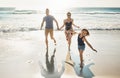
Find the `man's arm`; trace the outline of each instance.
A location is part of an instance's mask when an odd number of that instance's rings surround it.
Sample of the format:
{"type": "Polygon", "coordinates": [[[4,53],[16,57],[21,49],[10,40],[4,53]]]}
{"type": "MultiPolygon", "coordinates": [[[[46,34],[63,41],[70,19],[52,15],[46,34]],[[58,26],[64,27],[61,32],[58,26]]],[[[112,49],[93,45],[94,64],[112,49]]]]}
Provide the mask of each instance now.
{"type": "Polygon", "coordinates": [[[41,24],[41,29],[40,27],[41,31],[44,24],[44,19],[41,24]]]}
{"type": "Polygon", "coordinates": [[[56,19],[53,20],[56,22],[57,27],[58,31],[59,29],[58,23],[56,19]]]}

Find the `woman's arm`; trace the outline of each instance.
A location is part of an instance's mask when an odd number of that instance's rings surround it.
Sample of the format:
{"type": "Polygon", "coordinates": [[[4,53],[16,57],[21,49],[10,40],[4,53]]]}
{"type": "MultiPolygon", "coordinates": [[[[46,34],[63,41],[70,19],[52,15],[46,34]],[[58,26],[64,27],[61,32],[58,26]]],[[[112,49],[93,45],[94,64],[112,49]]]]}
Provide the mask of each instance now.
{"type": "Polygon", "coordinates": [[[60,28],[60,31],[65,25],[65,21],[64,19],[63,24],[60,28]]]}
{"type": "Polygon", "coordinates": [[[60,30],[66,25],[63,24],[60,28],[60,30]]]}
{"type": "Polygon", "coordinates": [[[72,20],[72,25],[75,27],[80,28],[80,27],[74,24],[73,19],[72,20]]]}
{"type": "Polygon", "coordinates": [[[80,28],[80,27],[74,24],[73,25],[74,27],[79,28],[80,28]]]}
{"type": "Polygon", "coordinates": [[[84,36],[84,40],[87,44],[92,50],[97,52],[97,50],[95,50],[92,46],[87,40],[84,36]]]}

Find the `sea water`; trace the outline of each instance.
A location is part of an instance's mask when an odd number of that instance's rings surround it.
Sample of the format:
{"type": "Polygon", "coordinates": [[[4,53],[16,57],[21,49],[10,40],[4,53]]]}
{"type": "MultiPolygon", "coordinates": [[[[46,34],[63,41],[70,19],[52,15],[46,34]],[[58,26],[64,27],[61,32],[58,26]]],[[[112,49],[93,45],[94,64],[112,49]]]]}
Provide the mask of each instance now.
{"type": "MultiPolygon", "coordinates": [[[[85,28],[95,30],[120,30],[120,8],[82,8],[79,7],[75,8],[70,8],[62,10],[58,10],[54,11],[50,10],[50,14],[54,16],[57,20],[59,24],[59,26],[62,26],[63,24],[63,20],[67,18],[66,14],[67,12],[71,12],[72,14],[72,16],[71,16],[74,20],[74,24],[78,25],[79,26],[81,27],[79,28],[85,28]]],[[[45,9],[44,11],[42,10],[19,10],[15,9],[12,11],[10,10],[9,12],[9,9],[5,9],[5,12],[3,7],[1,10],[0,8],[0,32],[16,32],[21,31],[19,32],[28,31],[35,31],[40,29],[41,24],[42,20],[45,15],[45,9]]],[[[56,25],[54,23],[54,29],[56,29],[56,25]]],[[[75,29],[77,29],[76,27],[75,29]]],[[[43,28],[44,30],[44,27],[43,28]]]]}

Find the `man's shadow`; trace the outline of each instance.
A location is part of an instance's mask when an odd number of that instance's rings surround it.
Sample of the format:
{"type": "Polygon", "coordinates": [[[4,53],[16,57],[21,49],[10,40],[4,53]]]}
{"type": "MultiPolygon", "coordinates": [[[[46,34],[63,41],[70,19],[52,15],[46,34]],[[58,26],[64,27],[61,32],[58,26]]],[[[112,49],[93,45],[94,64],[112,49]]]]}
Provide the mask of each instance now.
{"type": "MultiPolygon", "coordinates": [[[[46,55],[45,56],[46,57],[46,69],[43,67],[43,65],[40,63],[41,75],[44,76],[45,78],[61,78],[62,75],[63,74],[65,68],[64,68],[64,63],[62,63],[62,66],[60,71],[58,71],[58,68],[55,69],[55,63],[54,63],[54,60],[55,60],[55,53],[56,53],[56,48],[54,48],[53,55],[51,57],[49,62],[49,55],[48,55],[48,50],[46,50],[46,55]]],[[[57,67],[57,66],[56,67],[57,67]]]]}
{"type": "MultiPolygon", "coordinates": [[[[66,63],[73,67],[75,72],[77,76],[85,78],[93,78],[94,76],[94,75],[90,69],[90,66],[94,65],[94,63],[91,63],[83,66],[85,67],[81,68],[80,69],[80,65],[75,63],[70,63],[72,62],[65,61],[65,63],[66,63]]],[[[74,61],[71,59],[71,56],[70,56],[70,60],[74,61]]]]}
{"type": "Polygon", "coordinates": [[[55,69],[54,64],[54,60],[56,49],[55,47],[52,57],[51,55],[51,58],[49,62],[48,49],[46,52],[46,66],[49,73],[54,73],[54,67],[55,69]]]}

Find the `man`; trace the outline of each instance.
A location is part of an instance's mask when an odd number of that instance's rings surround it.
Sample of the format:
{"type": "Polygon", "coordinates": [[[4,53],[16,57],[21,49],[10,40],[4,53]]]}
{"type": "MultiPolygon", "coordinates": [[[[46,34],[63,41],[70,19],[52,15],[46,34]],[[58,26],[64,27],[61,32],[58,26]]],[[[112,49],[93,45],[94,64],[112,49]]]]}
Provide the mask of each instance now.
{"type": "Polygon", "coordinates": [[[59,29],[59,28],[57,20],[51,15],[49,15],[49,9],[46,9],[46,15],[43,19],[42,23],[41,24],[41,30],[45,21],[46,22],[45,33],[45,40],[47,50],[48,48],[48,35],[50,32],[50,36],[52,40],[53,40],[55,45],[56,45],[56,41],[53,35],[53,22],[54,20],[57,26],[58,31],[59,29]]]}

